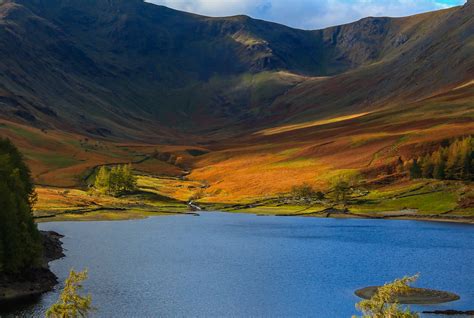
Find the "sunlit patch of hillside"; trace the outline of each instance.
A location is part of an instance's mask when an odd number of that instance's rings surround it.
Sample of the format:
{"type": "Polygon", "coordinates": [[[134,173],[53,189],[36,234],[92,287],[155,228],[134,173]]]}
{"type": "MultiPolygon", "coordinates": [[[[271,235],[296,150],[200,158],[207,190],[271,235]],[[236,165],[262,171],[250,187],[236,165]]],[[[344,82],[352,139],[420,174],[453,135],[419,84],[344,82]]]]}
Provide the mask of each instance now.
{"type": "Polygon", "coordinates": [[[353,114],[342,116],[326,119],[312,121],[296,124],[287,125],[283,126],[265,129],[257,132],[254,134],[270,135],[301,129],[312,127],[325,125],[333,123],[341,122],[357,118],[368,115],[370,113],[368,112],[353,114]]]}
{"type": "Polygon", "coordinates": [[[189,210],[185,202],[202,187],[202,183],[169,178],[158,178],[149,176],[137,175],[138,190],[134,193],[119,197],[113,197],[99,194],[89,189],[74,189],[38,186],[37,189],[38,199],[34,207],[34,214],[37,218],[49,220],[50,216],[56,220],[107,220],[137,218],[164,213],[183,213],[189,210]]]}
{"type": "Polygon", "coordinates": [[[409,104],[394,105],[376,113],[359,113],[334,119],[273,128],[249,136],[243,137],[231,144],[198,159],[189,178],[208,182],[210,186],[206,191],[206,197],[202,200],[210,202],[236,202],[280,195],[291,191],[292,186],[306,182],[319,189],[327,190],[331,179],[345,171],[359,171],[366,176],[368,182],[377,182],[390,174],[390,167],[400,157],[406,162],[437,147],[445,141],[458,137],[474,133],[474,107],[472,86],[451,92],[438,95],[432,98],[409,104]]]}

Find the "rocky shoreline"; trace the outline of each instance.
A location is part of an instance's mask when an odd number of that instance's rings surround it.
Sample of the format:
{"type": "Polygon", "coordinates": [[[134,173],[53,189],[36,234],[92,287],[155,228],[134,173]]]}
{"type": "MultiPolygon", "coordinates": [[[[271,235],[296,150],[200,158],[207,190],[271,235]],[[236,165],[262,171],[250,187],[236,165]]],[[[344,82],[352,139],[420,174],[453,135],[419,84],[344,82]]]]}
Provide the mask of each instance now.
{"type": "Polygon", "coordinates": [[[48,263],[54,260],[64,257],[61,239],[63,236],[58,233],[51,231],[41,231],[43,243],[43,258],[41,267],[28,270],[20,274],[12,275],[0,275],[0,304],[5,307],[9,305],[21,302],[38,296],[46,292],[51,291],[58,282],[57,277],[50,271],[48,263]]]}

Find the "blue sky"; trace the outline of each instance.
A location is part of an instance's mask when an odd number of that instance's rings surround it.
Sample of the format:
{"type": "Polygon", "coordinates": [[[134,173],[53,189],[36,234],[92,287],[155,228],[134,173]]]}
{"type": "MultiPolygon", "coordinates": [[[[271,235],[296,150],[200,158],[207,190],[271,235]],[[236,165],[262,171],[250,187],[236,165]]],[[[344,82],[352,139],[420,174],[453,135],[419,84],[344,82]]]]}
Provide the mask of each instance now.
{"type": "Polygon", "coordinates": [[[276,22],[303,29],[316,29],[351,22],[367,16],[390,16],[394,17],[410,15],[464,4],[466,0],[146,0],[154,3],[185,11],[211,16],[224,16],[244,14],[260,19],[276,22]]]}

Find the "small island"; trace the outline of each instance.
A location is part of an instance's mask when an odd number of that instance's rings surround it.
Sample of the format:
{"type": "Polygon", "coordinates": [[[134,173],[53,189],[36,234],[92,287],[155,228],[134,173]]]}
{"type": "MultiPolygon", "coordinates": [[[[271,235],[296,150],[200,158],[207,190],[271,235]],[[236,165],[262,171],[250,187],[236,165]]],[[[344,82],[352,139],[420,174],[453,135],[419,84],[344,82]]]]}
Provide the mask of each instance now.
{"type": "MultiPolygon", "coordinates": [[[[408,292],[401,294],[396,296],[396,301],[402,304],[437,304],[449,302],[458,300],[461,298],[459,296],[453,293],[449,292],[430,289],[421,288],[417,288],[411,287],[408,292]]],[[[380,286],[369,286],[355,291],[355,295],[361,298],[365,299],[369,299],[375,294],[377,290],[380,286]]]]}

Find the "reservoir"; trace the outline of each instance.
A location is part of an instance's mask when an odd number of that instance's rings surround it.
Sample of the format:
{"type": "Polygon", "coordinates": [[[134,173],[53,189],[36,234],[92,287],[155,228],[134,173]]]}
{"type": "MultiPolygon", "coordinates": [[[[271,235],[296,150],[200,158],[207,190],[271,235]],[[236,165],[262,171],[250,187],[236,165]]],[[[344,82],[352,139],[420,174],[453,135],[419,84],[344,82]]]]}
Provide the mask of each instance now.
{"type": "MultiPolygon", "coordinates": [[[[354,304],[360,300],[353,294],[356,289],[371,285],[378,285],[404,276],[420,273],[420,277],[415,286],[450,291],[462,297],[459,301],[444,304],[411,307],[418,310],[474,310],[474,229],[473,225],[397,220],[335,219],[262,216],[213,212],[204,212],[199,216],[162,216],[139,220],[108,222],[56,222],[39,224],[40,230],[53,230],[65,235],[63,239],[66,257],[51,263],[51,270],[63,281],[72,267],[76,270],[89,269],[89,278],[85,284],[86,292],[92,294],[95,317],[348,317],[357,313],[354,304]]],[[[23,317],[43,316],[47,308],[58,299],[61,283],[55,291],[44,295],[36,303],[13,313],[23,317]]]]}

